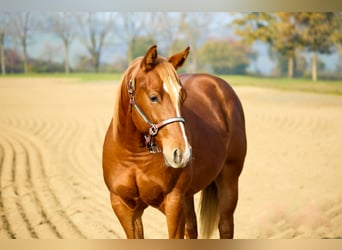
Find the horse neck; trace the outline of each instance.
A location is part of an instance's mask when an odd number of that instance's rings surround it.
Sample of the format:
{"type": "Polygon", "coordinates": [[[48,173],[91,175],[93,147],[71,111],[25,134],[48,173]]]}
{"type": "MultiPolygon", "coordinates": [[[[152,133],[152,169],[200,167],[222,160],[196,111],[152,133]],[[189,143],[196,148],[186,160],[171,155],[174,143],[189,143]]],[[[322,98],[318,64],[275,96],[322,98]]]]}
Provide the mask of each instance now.
{"type": "Polygon", "coordinates": [[[136,128],[133,122],[131,112],[130,102],[130,98],[128,92],[128,83],[124,79],[119,87],[116,99],[117,102],[114,109],[113,124],[113,130],[114,140],[117,145],[120,145],[131,151],[139,151],[143,148],[145,150],[142,146],[142,140],[143,136],[136,128]]]}

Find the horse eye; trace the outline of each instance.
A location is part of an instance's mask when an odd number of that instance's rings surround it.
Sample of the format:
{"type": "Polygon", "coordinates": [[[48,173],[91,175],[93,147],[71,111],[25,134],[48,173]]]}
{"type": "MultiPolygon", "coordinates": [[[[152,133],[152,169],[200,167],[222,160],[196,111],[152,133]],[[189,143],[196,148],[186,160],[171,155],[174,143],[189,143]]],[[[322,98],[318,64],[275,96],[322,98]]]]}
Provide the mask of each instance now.
{"type": "Polygon", "coordinates": [[[159,102],[159,99],[157,95],[154,95],[150,96],[150,101],[154,103],[155,103],[159,102]]]}

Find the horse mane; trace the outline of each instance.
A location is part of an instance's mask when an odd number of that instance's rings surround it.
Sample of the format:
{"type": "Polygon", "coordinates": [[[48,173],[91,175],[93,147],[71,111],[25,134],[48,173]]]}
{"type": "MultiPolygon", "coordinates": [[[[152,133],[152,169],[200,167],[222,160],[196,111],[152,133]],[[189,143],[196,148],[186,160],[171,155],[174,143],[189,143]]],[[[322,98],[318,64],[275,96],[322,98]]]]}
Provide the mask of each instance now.
{"type": "Polygon", "coordinates": [[[137,58],[133,61],[132,62],[124,73],[119,84],[118,83],[116,90],[115,89],[114,105],[113,116],[112,123],[113,137],[114,141],[117,135],[117,129],[120,124],[119,112],[121,100],[122,98],[122,89],[126,90],[127,92],[127,83],[130,79],[132,76],[132,71],[138,67],[143,58],[139,57],[140,58],[137,58]]]}

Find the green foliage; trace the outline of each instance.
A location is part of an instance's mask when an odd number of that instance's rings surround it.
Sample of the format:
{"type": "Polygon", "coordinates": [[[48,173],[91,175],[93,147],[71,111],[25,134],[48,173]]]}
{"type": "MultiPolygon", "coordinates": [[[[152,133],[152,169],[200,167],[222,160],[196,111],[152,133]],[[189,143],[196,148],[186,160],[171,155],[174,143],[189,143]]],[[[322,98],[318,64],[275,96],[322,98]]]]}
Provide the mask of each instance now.
{"type": "MultiPolygon", "coordinates": [[[[294,58],[293,73],[293,77],[302,77],[306,76],[307,72],[307,68],[308,66],[306,61],[303,55],[298,53],[299,54],[296,54],[294,58]]],[[[272,73],[272,76],[277,77],[287,76],[286,75],[288,71],[288,58],[280,53],[276,53],[275,55],[277,62],[278,62],[277,67],[275,67],[272,73]]],[[[321,64],[323,63],[322,61],[321,64]]]]}
{"type": "Polygon", "coordinates": [[[95,71],[92,59],[89,56],[85,55],[79,55],[76,60],[76,65],[74,69],[75,72],[95,72],[95,71]]]}
{"type": "Polygon", "coordinates": [[[250,52],[248,48],[244,45],[237,41],[232,39],[230,40],[214,40],[206,42],[201,48],[199,52],[199,61],[203,68],[210,68],[214,74],[246,74],[246,69],[249,63],[249,59],[248,56],[250,52]]]}
{"type": "MultiPolygon", "coordinates": [[[[341,44],[342,40],[341,13],[323,12],[300,12],[296,13],[286,12],[277,12],[275,13],[249,13],[234,21],[236,29],[236,33],[242,37],[245,42],[252,43],[257,40],[267,42],[273,50],[280,54],[282,59],[284,57],[288,59],[288,65],[292,65],[294,59],[298,50],[306,49],[310,51],[328,54],[334,50],[337,44],[341,44]]],[[[317,58],[312,63],[313,65],[312,70],[313,79],[316,80],[317,74],[317,58]]],[[[294,70],[288,66],[288,76],[292,78],[294,70]]]]}
{"type": "Polygon", "coordinates": [[[275,16],[270,13],[256,12],[252,12],[254,13],[249,13],[244,15],[244,16],[233,21],[233,25],[235,28],[235,33],[242,37],[244,42],[251,44],[255,41],[258,40],[270,43],[272,39],[273,34],[271,33],[274,31],[272,25],[275,21],[275,16]]]}
{"type": "MultiPolygon", "coordinates": [[[[168,52],[166,52],[170,55],[172,55],[179,52],[183,50],[188,46],[190,45],[188,44],[187,44],[185,40],[181,39],[175,39],[172,43],[170,47],[168,52]]],[[[190,54],[191,56],[191,53],[190,54]]]]}
{"type": "Polygon", "coordinates": [[[149,36],[136,36],[138,37],[134,37],[130,45],[132,54],[132,58],[136,58],[139,57],[144,56],[149,48],[156,43],[155,39],[149,36]]]}
{"type": "Polygon", "coordinates": [[[236,33],[242,37],[245,42],[252,43],[257,40],[259,40],[267,43],[276,51],[282,55],[286,57],[294,57],[295,51],[299,44],[299,34],[296,25],[294,17],[296,14],[289,12],[278,12],[276,13],[251,13],[233,22],[236,28],[236,33]]]}
{"type": "Polygon", "coordinates": [[[312,51],[326,54],[330,54],[334,48],[336,43],[341,43],[341,33],[340,35],[341,28],[341,24],[338,19],[340,14],[336,14],[331,12],[304,12],[296,14],[296,19],[301,36],[300,38],[302,45],[310,51],[312,51]]]}
{"type": "MultiPolygon", "coordinates": [[[[184,50],[184,49],[190,45],[183,39],[175,39],[171,44],[171,45],[168,52],[167,51],[167,55],[172,55],[184,50]]],[[[177,70],[178,73],[184,73],[188,71],[187,69],[189,66],[194,53],[193,54],[193,49],[194,48],[190,47],[190,53],[186,62],[182,67],[177,70]]]]}
{"type": "Polygon", "coordinates": [[[29,71],[32,72],[43,73],[47,73],[64,72],[64,65],[60,63],[38,59],[30,59],[29,62],[29,71]]]}
{"type": "MultiPolygon", "coordinates": [[[[30,72],[43,73],[47,73],[64,72],[64,65],[60,63],[43,59],[29,58],[28,61],[28,71],[30,72]]],[[[16,51],[12,50],[13,49],[9,49],[5,51],[6,59],[6,69],[7,73],[23,73],[24,69],[22,60],[16,51]]]]}
{"type": "Polygon", "coordinates": [[[296,48],[300,48],[300,36],[298,31],[296,27],[295,16],[298,14],[289,12],[279,12],[275,14],[277,21],[273,22],[271,27],[273,30],[271,39],[273,48],[279,53],[287,58],[291,57],[291,59],[295,57],[296,48]]]}

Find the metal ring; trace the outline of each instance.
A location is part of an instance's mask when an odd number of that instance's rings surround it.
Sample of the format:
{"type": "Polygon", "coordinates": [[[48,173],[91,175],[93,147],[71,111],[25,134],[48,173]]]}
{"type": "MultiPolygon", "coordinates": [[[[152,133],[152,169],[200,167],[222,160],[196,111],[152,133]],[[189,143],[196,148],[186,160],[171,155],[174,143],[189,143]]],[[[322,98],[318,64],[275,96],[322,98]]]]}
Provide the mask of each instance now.
{"type": "Polygon", "coordinates": [[[151,124],[151,126],[149,130],[149,133],[151,136],[155,136],[158,132],[158,126],[157,128],[156,124],[151,124]]]}

